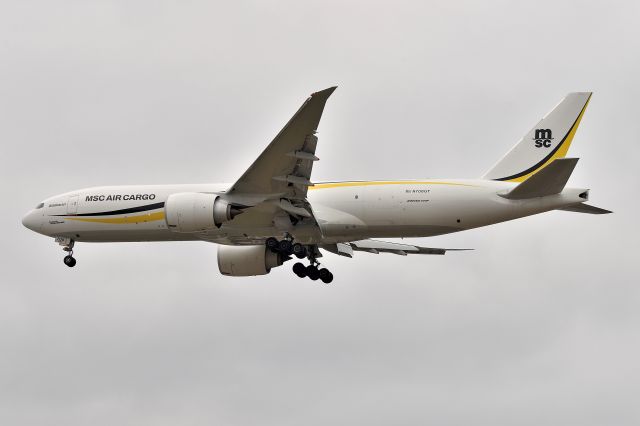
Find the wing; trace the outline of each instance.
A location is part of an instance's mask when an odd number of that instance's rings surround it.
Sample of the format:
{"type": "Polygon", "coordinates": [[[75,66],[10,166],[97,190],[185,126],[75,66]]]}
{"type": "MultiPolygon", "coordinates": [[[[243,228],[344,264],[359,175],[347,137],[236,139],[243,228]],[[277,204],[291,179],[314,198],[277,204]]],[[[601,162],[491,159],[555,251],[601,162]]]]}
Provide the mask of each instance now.
{"type": "Polygon", "coordinates": [[[395,254],[405,256],[409,254],[422,254],[443,255],[448,251],[464,251],[473,249],[454,249],[430,248],[407,244],[392,243],[383,241],[373,240],[361,240],[347,243],[341,243],[319,246],[322,248],[333,253],[348,257],[352,257],[354,251],[362,251],[377,254],[382,252],[395,254]]]}
{"type": "Polygon", "coordinates": [[[319,159],[315,155],[317,140],[315,135],[326,101],[337,87],[332,87],[312,94],[267,147],[231,188],[227,193],[232,199],[253,198],[264,200],[269,199],[284,198],[292,200],[305,200],[308,187],[313,185],[310,180],[313,163],[319,159]]]}

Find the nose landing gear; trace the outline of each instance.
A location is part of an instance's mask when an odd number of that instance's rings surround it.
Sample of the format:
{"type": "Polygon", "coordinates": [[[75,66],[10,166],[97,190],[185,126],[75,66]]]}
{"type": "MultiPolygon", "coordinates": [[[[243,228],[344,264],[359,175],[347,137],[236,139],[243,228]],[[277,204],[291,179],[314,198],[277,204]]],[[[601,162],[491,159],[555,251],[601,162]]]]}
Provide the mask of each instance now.
{"type": "Polygon", "coordinates": [[[55,240],[58,244],[62,246],[64,251],[68,253],[63,260],[64,264],[69,267],[74,267],[76,264],[76,260],[73,256],[74,240],[69,238],[57,237],[55,240]]]}

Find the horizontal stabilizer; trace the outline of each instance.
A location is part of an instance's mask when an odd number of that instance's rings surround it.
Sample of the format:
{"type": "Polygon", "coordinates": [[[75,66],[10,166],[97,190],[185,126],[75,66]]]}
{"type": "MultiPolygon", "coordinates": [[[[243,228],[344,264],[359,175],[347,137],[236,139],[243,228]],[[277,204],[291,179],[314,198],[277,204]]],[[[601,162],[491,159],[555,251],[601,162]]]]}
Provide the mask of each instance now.
{"type": "Polygon", "coordinates": [[[560,210],[590,214],[608,214],[613,212],[611,211],[583,203],[579,203],[571,206],[563,207],[556,210],[560,210]]]}
{"type": "Polygon", "coordinates": [[[540,197],[557,194],[562,192],[578,161],[578,158],[564,158],[555,160],[540,171],[530,177],[508,193],[502,196],[508,199],[526,199],[540,197]]]}
{"type": "Polygon", "coordinates": [[[376,240],[360,240],[354,242],[325,245],[319,246],[322,248],[333,253],[348,257],[353,257],[353,251],[361,251],[375,254],[382,253],[390,253],[405,256],[409,254],[422,254],[443,255],[448,251],[465,251],[474,249],[454,249],[432,248],[418,246],[414,245],[394,243],[376,240]]]}

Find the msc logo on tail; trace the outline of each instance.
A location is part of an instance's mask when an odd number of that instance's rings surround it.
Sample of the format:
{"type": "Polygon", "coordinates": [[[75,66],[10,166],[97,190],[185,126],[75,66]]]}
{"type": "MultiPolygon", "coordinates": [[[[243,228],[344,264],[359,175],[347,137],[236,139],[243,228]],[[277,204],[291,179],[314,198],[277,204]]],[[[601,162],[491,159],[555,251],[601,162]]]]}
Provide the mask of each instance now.
{"type": "Polygon", "coordinates": [[[535,137],[533,138],[535,142],[535,147],[539,148],[542,147],[549,148],[551,145],[551,141],[553,138],[551,129],[535,129],[535,137]]]}

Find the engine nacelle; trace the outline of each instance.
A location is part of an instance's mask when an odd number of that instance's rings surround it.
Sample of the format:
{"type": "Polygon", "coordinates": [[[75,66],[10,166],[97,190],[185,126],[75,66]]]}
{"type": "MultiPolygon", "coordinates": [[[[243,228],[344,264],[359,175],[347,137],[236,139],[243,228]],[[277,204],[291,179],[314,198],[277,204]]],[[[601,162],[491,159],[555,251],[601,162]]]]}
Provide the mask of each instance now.
{"type": "Polygon", "coordinates": [[[240,209],[235,207],[215,194],[187,192],[170,195],[165,203],[165,216],[166,222],[170,230],[177,232],[198,232],[210,230],[220,226],[242,212],[240,209]]]}
{"type": "Polygon", "coordinates": [[[252,276],[268,274],[272,268],[283,265],[283,258],[281,254],[270,251],[265,245],[249,246],[237,246],[219,245],[217,256],[219,270],[223,275],[232,276],[252,276]]]}

